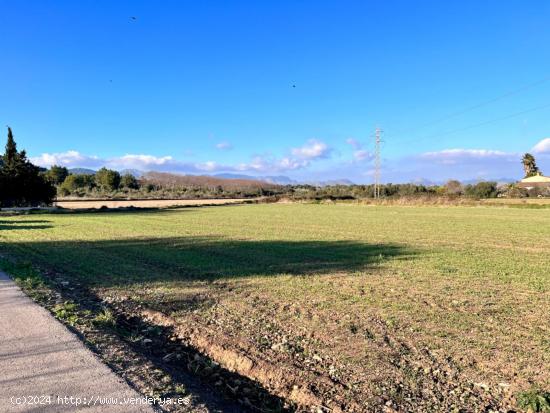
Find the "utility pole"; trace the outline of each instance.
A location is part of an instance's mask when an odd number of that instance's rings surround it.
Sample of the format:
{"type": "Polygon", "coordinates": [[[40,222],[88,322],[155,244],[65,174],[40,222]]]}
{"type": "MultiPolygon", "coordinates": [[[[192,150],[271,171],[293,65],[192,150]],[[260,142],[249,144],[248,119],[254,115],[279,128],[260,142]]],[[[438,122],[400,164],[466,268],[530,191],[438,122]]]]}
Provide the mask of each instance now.
{"type": "Polygon", "coordinates": [[[380,192],[381,160],[380,154],[381,152],[381,146],[382,138],[381,140],[382,131],[378,126],[375,130],[375,163],[374,186],[374,198],[380,198],[380,192]]]}

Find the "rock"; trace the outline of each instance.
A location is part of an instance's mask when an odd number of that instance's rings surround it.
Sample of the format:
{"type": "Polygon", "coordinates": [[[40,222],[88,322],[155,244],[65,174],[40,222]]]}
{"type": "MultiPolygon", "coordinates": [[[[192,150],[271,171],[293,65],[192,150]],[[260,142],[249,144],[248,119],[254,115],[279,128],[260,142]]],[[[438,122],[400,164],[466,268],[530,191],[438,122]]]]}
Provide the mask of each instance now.
{"type": "Polygon", "coordinates": [[[489,390],[489,386],[486,384],[481,382],[479,383],[474,383],[474,385],[483,389],[484,390],[489,390]]]}

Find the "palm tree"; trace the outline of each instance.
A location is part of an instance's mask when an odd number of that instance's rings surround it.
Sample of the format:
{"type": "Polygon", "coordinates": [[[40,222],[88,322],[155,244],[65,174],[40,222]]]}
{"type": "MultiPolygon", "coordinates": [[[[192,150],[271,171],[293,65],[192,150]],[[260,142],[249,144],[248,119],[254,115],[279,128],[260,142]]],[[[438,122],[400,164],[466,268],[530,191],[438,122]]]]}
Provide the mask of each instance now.
{"type": "Polygon", "coordinates": [[[540,173],[539,169],[536,164],[536,162],[534,156],[528,153],[526,153],[522,158],[522,162],[525,174],[525,178],[538,175],[540,173]]]}

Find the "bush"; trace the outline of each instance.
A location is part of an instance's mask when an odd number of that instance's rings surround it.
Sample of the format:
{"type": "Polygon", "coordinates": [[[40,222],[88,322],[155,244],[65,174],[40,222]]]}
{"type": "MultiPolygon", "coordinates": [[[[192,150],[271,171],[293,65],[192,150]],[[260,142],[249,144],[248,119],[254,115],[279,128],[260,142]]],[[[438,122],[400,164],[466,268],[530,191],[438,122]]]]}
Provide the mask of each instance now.
{"type": "Polygon", "coordinates": [[[111,170],[104,167],[95,173],[95,181],[96,185],[102,189],[112,191],[118,189],[120,185],[121,177],[118,171],[111,170]]]}
{"type": "Polygon", "coordinates": [[[67,195],[72,194],[78,191],[83,189],[88,190],[92,188],[94,184],[94,176],[85,174],[69,174],[60,186],[59,190],[62,195],[67,195]]]}
{"type": "Polygon", "coordinates": [[[517,398],[518,407],[524,410],[529,411],[534,413],[539,412],[546,413],[550,413],[550,392],[546,392],[536,389],[532,389],[532,390],[520,393],[517,398]]]}
{"type": "Polygon", "coordinates": [[[133,189],[139,189],[139,184],[137,180],[133,175],[129,174],[126,174],[121,177],[120,182],[120,186],[124,188],[133,189]]]}
{"type": "Polygon", "coordinates": [[[44,175],[48,181],[55,185],[59,185],[64,182],[64,181],[69,174],[68,168],[55,165],[53,165],[44,175]]]}
{"type": "Polygon", "coordinates": [[[498,195],[497,186],[497,182],[482,181],[474,185],[467,185],[464,191],[465,195],[472,198],[482,199],[487,198],[494,198],[498,195]]]}
{"type": "Polygon", "coordinates": [[[464,190],[463,186],[459,181],[455,180],[450,180],[445,184],[444,188],[446,194],[454,196],[458,196],[463,194],[463,190],[464,190]]]}

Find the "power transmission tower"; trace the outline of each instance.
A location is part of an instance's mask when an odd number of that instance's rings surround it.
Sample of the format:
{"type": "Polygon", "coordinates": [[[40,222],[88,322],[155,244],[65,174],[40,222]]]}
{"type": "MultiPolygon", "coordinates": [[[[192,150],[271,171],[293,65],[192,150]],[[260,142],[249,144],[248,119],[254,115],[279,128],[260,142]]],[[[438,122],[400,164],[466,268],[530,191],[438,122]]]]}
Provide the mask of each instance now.
{"type": "Polygon", "coordinates": [[[380,198],[380,188],[381,166],[381,156],[380,158],[381,150],[381,143],[382,141],[381,136],[383,132],[378,126],[375,131],[375,136],[374,134],[375,142],[375,158],[374,189],[374,198],[380,198]]]}

